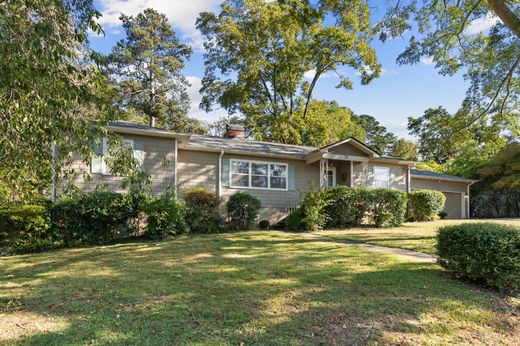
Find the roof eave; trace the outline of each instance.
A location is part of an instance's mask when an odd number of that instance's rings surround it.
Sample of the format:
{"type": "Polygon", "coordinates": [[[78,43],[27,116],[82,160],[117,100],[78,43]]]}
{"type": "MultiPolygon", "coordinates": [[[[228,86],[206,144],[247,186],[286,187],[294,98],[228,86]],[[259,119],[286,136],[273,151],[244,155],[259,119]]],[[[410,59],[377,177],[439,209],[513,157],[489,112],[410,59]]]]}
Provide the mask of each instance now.
{"type": "Polygon", "coordinates": [[[221,153],[223,150],[225,154],[240,155],[267,157],[284,159],[299,160],[304,160],[304,155],[300,155],[296,154],[292,155],[288,154],[281,154],[265,152],[260,152],[244,150],[238,150],[221,148],[203,147],[196,147],[188,145],[180,149],[186,150],[208,152],[221,153]]]}
{"type": "Polygon", "coordinates": [[[134,128],[109,125],[107,129],[117,133],[141,135],[154,137],[169,138],[184,140],[188,141],[192,134],[182,134],[164,130],[154,129],[146,130],[148,129],[140,129],[134,128]]]}
{"type": "Polygon", "coordinates": [[[421,175],[411,174],[411,177],[423,179],[431,180],[448,181],[466,183],[472,184],[478,182],[478,180],[461,178],[460,178],[438,177],[421,175]]]}

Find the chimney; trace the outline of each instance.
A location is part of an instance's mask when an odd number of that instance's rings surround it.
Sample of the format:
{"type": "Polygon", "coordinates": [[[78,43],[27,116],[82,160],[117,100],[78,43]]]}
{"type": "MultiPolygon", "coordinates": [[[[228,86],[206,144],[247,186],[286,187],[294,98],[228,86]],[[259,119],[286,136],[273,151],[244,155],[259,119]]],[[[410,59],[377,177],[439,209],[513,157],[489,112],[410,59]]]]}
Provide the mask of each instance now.
{"type": "Polygon", "coordinates": [[[245,136],[245,128],[243,125],[235,124],[226,124],[226,133],[228,138],[244,138],[245,136]]]}

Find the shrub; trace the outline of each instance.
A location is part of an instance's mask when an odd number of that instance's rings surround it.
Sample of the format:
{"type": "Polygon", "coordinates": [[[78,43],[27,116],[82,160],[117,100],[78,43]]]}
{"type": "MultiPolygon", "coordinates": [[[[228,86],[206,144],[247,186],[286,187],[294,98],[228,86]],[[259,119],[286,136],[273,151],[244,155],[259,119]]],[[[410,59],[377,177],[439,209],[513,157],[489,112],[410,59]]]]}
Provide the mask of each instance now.
{"type": "Polygon", "coordinates": [[[342,228],[360,225],[365,215],[368,211],[370,205],[369,200],[370,190],[359,188],[352,188],[344,186],[337,186],[328,190],[328,195],[332,202],[327,205],[324,210],[329,217],[328,221],[326,226],[332,228],[342,228]]]}
{"type": "Polygon", "coordinates": [[[407,194],[398,190],[386,189],[374,189],[369,191],[368,198],[370,206],[370,214],[373,224],[377,227],[382,227],[397,226],[401,225],[404,221],[406,213],[407,201],[407,194]]]}
{"type": "Polygon", "coordinates": [[[447,215],[448,215],[447,212],[443,211],[442,211],[438,213],[438,215],[442,220],[446,219],[447,215]]]}
{"type": "Polygon", "coordinates": [[[292,210],[287,217],[286,220],[285,225],[286,223],[286,228],[291,231],[298,231],[302,229],[302,217],[300,208],[299,208],[292,210]]]}
{"type": "Polygon", "coordinates": [[[145,206],[144,211],[147,216],[146,236],[152,239],[160,239],[170,235],[174,235],[186,232],[187,230],[187,226],[185,222],[185,205],[171,196],[162,196],[162,197],[150,200],[148,204],[145,206]]]}
{"type": "Polygon", "coordinates": [[[67,245],[71,245],[75,243],[86,244],[102,244],[111,242],[118,239],[122,239],[129,236],[134,230],[130,225],[130,221],[137,216],[138,212],[134,209],[135,203],[132,197],[109,191],[97,191],[87,194],[81,194],[66,198],[59,201],[54,205],[52,212],[53,224],[64,236],[67,245]]]}
{"type": "Polygon", "coordinates": [[[440,264],[450,271],[473,280],[480,281],[504,291],[520,291],[520,228],[491,223],[472,223],[441,227],[437,236],[437,250],[440,264]]]}
{"type": "Polygon", "coordinates": [[[213,193],[201,188],[196,188],[184,191],[183,195],[186,208],[186,219],[190,232],[199,233],[213,233],[217,232],[221,229],[222,221],[220,214],[220,198],[213,193]]]}
{"type": "Polygon", "coordinates": [[[420,190],[409,193],[409,219],[416,221],[431,221],[440,211],[444,209],[446,198],[444,194],[440,191],[428,190],[420,190]]]}
{"type": "Polygon", "coordinates": [[[15,252],[32,252],[55,246],[57,241],[59,244],[59,237],[51,230],[50,216],[48,208],[44,205],[20,204],[17,203],[0,206],[0,247],[13,248],[15,252]]]}
{"type": "Polygon", "coordinates": [[[322,229],[326,225],[330,218],[328,214],[325,211],[326,207],[330,205],[330,199],[329,192],[326,188],[321,190],[309,192],[303,199],[300,206],[301,210],[301,227],[304,229],[313,231],[322,229]]]}
{"type": "Polygon", "coordinates": [[[270,222],[267,220],[261,220],[258,225],[259,225],[260,230],[261,229],[269,229],[270,227],[270,222]]]}
{"type": "Polygon", "coordinates": [[[229,199],[226,205],[229,221],[231,228],[243,230],[253,227],[259,210],[261,206],[261,202],[254,196],[245,192],[235,192],[229,199]]]}

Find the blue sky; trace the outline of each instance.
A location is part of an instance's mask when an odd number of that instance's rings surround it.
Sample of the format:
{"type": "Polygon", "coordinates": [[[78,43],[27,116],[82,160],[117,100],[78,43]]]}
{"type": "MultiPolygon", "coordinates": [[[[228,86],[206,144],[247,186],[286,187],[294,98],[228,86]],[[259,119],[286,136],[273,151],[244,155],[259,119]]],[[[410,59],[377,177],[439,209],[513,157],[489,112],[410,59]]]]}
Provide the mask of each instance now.
{"type": "MultiPolygon", "coordinates": [[[[427,108],[442,106],[453,112],[457,110],[465,95],[467,84],[459,74],[453,77],[444,77],[438,74],[430,60],[424,59],[417,65],[398,66],[395,62],[397,56],[406,47],[407,37],[388,41],[384,44],[375,40],[373,46],[377,52],[379,61],[383,68],[382,76],[363,87],[354,72],[348,73],[354,81],[354,90],[336,89],[337,79],[331,76],[320,78],[315,90],[314,98],[321,99],[335,100],[340,104],[348,107],[358,114],[371,114],[391,131],[402,137],[409,137],[406,128],[407,117],[421,115],[427,108]]],[[[195,21],[200,11],[218,11],[219,0],[95,0],[96,7],[103,15],[99,20],[105,32],[105,36],[90,35],[92,49],[108,54],[116,42],[124,36],[118,17],[120,13],[136,14],[149,7],[166,14],[179,37],[194,47],[194,53],[186,66],[185,73],[192,85],[189,91],[192,104],[190,115],[206,121],[213,121],[226,113],[222,110],[206,113],[198,108],[200,97],[198,91],[204,68],[203,62],[202,39],[195,27],[195,21]]],[[[490,23],[475,23],[473,30],[478,31],[485,30],[490,23]]]]}

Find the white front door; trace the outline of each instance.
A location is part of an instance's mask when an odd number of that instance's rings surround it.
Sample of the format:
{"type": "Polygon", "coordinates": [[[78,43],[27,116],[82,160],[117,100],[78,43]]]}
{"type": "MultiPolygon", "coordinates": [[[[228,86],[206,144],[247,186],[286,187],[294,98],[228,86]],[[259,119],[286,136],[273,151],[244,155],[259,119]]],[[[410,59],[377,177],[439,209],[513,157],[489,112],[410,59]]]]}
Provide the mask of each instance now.
{"type": "Polygon", "coordinates": [[[336,168],[334,167],[330,167],[327,172],[327,179],[326,186],[331,187],[337,186],[336,185],[336,168]]]}

